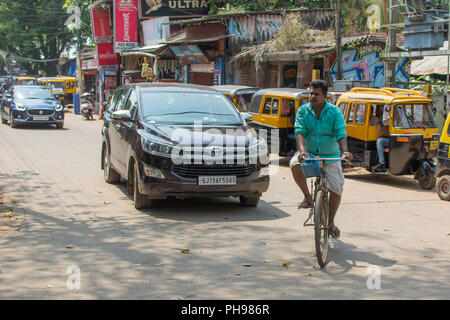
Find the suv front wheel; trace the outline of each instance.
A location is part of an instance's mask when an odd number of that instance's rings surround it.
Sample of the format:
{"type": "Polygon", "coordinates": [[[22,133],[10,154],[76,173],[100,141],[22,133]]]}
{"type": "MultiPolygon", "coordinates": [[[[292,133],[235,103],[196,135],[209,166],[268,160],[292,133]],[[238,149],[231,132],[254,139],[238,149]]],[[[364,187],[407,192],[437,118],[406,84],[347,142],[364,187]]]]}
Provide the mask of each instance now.
{"type": "Polygon", "coordinates": [[[244,196],[240,196],[239,199],[240,199],[240,203],[242,206],[251,207],[255,207],[258,205],[260,198],[260,194],[256,194],[256,195],[248,197],[244,196]]]}
{"type": "Polygon", "coordinates": [[[142,194],[139,192],[138,177],[138,165],[136,162],[134,166],[133,179],[133,193],[134,207],[137,209],[143,209],[152,207],[154,200],[149,199],[146,195],[142,194]]]}

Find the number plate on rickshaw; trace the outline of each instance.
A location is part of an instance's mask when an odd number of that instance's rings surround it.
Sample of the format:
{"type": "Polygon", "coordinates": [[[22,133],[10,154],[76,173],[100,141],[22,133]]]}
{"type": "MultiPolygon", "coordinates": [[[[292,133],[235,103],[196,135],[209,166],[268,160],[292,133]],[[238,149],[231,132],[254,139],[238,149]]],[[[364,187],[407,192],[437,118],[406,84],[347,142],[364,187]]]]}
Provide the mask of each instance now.
{"type": "Polygon", "coordinates": [[[201,185],[236,185],[236,176],[199,176],[198,179],[198,184],[201,185]]]}
{"type": "Polygon", "coordinates": [[[33,116],[33,120],[38,121],[48,121],[49,119],[49,117],[47,116],[33,116]]]}
{"type": "Polygon", "coordinates": [[[430,144],[430,150],[434,150],[438,148],[439,142],[440,141],[431,141],[430,144]]]}

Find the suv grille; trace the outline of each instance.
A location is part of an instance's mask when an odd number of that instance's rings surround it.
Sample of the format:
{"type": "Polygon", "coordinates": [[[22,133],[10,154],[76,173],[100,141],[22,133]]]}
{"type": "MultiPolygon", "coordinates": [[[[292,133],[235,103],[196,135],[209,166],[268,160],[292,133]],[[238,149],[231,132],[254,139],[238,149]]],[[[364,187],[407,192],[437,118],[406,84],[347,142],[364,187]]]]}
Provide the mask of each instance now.
{"type": "Polygon", "coordinates": [[[29,115],[34,116],[44,115],[48,115],[49,116],[54,114],[54,110],[50,109],[28,109],[27,111],[29,115]]]}
{"type": "Polygon", "coordinates": [[[221,166],[189,165],[174,165],[173,172],[178,175],[185,178],[196,178],[202,175],[215,175],[219,176],[228,175],[234,175],[240,178],[247,177],[254,173],[256,170],[255,166],[251,165],[243,166],[224,166],[226,165],[221,166]]]}

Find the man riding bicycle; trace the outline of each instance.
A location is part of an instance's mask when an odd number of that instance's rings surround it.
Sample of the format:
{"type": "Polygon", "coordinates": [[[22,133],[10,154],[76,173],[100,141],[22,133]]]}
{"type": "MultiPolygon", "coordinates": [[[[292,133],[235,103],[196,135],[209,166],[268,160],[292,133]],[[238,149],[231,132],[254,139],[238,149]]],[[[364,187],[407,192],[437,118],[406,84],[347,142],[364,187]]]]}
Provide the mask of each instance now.
{"type": "MultiPolygon", "coordinates": [[[[300,203],[299,208],[311,208],[313,205],[313,200],[307,185],[305,177],[301,168],[301,163],[305,160],[303,159],[317,156],[327,158],[339,158],[341,155],[350,161],[353,159],[352,153],[348,152],[344,117],[339,109],[326,101],[328,85],[324,80],[316,80],[311,82],[310,95],[310,102],[301,106],[298,110],[295,120],[295,124],[294,128],[295,132],[298,152],[292,158],[289,165],[295,181],[300,188],[304,196],[304,200],[300,203]]],[[[327,161],[325,167],[327,178],[327,187],[330,192],[329,205],[330,219],[329,228],[330,236],[337,238],[340,234],[340,230],[334,225],[334,219],[340,204],[343,190],[344,178],[340,161],[327,161]]]]}

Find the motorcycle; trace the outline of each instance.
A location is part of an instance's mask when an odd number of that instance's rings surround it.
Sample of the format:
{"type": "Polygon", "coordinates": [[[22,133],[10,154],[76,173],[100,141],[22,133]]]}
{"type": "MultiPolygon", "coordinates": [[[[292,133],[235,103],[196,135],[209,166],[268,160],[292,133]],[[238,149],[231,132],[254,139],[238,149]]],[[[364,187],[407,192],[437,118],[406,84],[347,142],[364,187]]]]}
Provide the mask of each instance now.
{"type": "Polygon", "coordinates": [[[89,120],[90,119],[94,119],[93,117],[94,107],[94,103],[93,98],[91,93],[83,93],[81,96],[81,102],[80,106],[81,112],[83,119],[89,120]]]}

